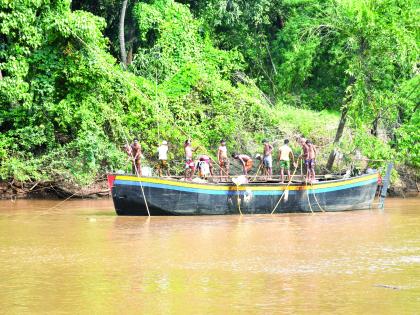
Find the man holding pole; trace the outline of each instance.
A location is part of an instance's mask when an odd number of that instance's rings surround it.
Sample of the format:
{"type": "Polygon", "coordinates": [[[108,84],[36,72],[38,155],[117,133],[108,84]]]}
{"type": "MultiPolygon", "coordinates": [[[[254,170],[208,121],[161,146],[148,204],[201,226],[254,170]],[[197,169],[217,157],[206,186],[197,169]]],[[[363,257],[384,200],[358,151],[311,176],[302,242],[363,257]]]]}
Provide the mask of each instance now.
{"type": "Polygon", "coordinates": [[[198,148],[194,149],[192,148],[191,141],[189,138],[188,140],[186,140],[184,144],[185,162],[185,179],[191,180],[193,175],[195,172],[195,164],[193,158],[193,153],[198,148]]]}
{"type": "Polygon", "coordinates": [[[267,174],[270,178],[272,175],[272,155],[273,147],[269,142],[268,140],[264,140],[263,143],[263,159],[262,161],[264,166],[267,171],[267,174]]]}
{"type": "Polygon", "coordinates": [[[229,174],[229,161],[227,153],[226,143],[225,140],[221,140],[220,143],[220,145],[218,149],[217,156],[220,168],[220,174],[221,178],[225,178],[224,177],[228,178],[229,174]]]}
{"type": "Polygon", "coordinates": [[[137,138],[136,137],[133,141],[133,144],[131,144],[132,165],[132,173],[137,175],[138,176],[142,176],[141,163],[142,152],[141,151],[141,147],[139,143],[137,138]]]}

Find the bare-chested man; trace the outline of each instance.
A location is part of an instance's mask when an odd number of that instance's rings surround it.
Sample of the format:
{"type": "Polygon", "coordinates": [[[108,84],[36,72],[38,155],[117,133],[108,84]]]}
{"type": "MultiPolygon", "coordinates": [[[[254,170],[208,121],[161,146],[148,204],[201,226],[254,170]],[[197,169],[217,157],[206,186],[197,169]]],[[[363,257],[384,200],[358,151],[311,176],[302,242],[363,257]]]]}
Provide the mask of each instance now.
{"type": "Polygon", "coordinates": [[[269,140],[264,140],[263,143],[264,147],[263,148],[263,159],[262,161],[264,166],[267,171],[267,175],[270,176],[272,176],[272,156],[273,146],[267,141],[269,140]]]}
{"type": "MultiPolygon", "coordinates": [[[[299,156],[295,165],[295,167],[297,167],[297,163],[300,159],[306,160],[308,156],[308,147],[306,143],[306,139],[302,137],[297,137],[296,140],[301,146],[302,148],[302,154],[300,155],[299,156]]],[[[306,172],[306,180],[308,180],[309,176],[309,171],[307,167],[306,172]]]]}
{"type": "Polygon", "coordinates": [[[222,141],[221,139],[217,154],[218,160],[220,167],[220,174],[221,178],[228,177],[229,175],[229,161],[227,153],[226,143],[223,139],[222,141]]]}
{"type": "Polygon", "coordinates": [[[305,142],[308,148],[308,152],[307,157],[305,160],[305,164],[307,168],[307,172],[309,173],[309,181],[311,182],[315,182],[315,165],[316,153],[317,155],[316,149],[314,145],[311,141],[308,140],[305,142]]]}
{"type": "Polygon", "coordinates": [[[243,174],[246,175],[247,175],[250,170],[251,170],[253,165],[253,161],[250,156],[243,154],[232,153],[232,157],[235,159],[239,160],[241,162],[243,169],[243,174]]]}
{"type": "Polygon", "coordinates": [[[131,145],[132,166],[132,173],[137,175],[140,176],[142,175],[141,162],[142,153],[140,144],[139,143],[137,138],[136,137],[131,145]]]}
{"type": "Polygon", "coordinates": [[[193,158],[193,152],[197,149],[193,149],[191,145],[191,140],[186,140],[184,144],[185,160],[185,178],[187,179],[191,179],[195,171],[195,164],[193,158]]]}

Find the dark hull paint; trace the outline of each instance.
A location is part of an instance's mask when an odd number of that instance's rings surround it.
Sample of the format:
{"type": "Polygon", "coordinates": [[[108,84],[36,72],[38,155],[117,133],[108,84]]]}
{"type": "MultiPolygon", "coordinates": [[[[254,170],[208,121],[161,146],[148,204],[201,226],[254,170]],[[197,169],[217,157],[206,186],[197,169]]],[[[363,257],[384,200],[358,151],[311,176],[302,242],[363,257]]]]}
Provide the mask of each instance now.
{"type": "MultiPolygon", "coordinates": [[[[239,214],[239,204],[243,214],[267,214],[271,212],[280,198],[283,191],[276,191],[262,195],[252,189],[262,184],[248,184],[243,187],[250,189],[237,192],[235,185],[219,185],[223,187],[229,186],[229,190],[216,194],[201,192],[182,191],[170,188],[150,187],[142,184],[151,216],[168,215],[216,215],[239,214]]],[[[288,190],[288,198],[283,198],[276,210],[276,213],[307,212],[318,212],[323,210],[328,211],[338,211],[362,209],[370,209],[377,187],[377,182],[371,180],[358,186],[328,191],[318,188],[316,183],[311,190],[306,186],[293,185],[294,190],[288,190]]],[[[114,184],[112,188],[112,195],[117,215],[131,215],[144,216],[148,215],[141,188],[138,183],[132,183],[128,182],[123,184],[114,184]]],[[[279,184],[263,184],[267,187],[282,186],[279,184]]],[[[204,187],[210,185],[214,187],[218,184],[200,184],[204,187]]],[[[321,185],[329,182],[322,182],[321,185]]],[[[345,180],[341,181],[345,184],[345,180]]]]}

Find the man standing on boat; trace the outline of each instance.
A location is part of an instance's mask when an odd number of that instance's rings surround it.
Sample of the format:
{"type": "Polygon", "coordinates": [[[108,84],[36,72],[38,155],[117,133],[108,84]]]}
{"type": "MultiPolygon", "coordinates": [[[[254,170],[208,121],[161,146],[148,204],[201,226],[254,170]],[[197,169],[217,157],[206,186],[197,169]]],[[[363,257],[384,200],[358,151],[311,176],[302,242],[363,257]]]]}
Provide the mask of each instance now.
{"type": "Polygon", "coordinates": [[[317,153],[316,154],[316,149],[314,145],[311,141],[307,140],[306,140],[305,144],[307,145],[308,149],[307,159],[305,160],[305,164],[307,168],[307,181],[308,179],[308,173],[309,175],[309,182],[311,182],[311,183],[316,181],[315,176],[315,161],[317,153]]]}
{"type": "Polygon", "coordinates": [[[225,140],[221,140],[220,143],[220,145],[218,149],[217,155],[220,168],[220,174],[221,178],[225,178],[224,177],[228,178],[229,174],[229,161],[227,153],[227,149],[225,140]]]}
{"type": "Polygon", "coordinates": [[[235,159],[239,160],[241,162],[243,169],[243,174],[246,175],[247,175],[250,170],[251,170],[253,165],[253,161],[250,156],[243,154],[232,153],[232,157],[235,159]]]}
{"type": "Polygon", "coordinates": [[[267,172],[267,174],[270,178],[272,175],[272,156],[273,146],[267,141],[269,140],[263,140],[263,164],[267,172]]]}
{"type": "Polygon", "coordinates": [[[281,183],[284,183],[284,171],[286,168],[289,181],[290,181],[291,177],[290,176],[290,157],[292,160],[293,165],[295,165],[294,155],[292,150],[291,149],[288,144],[290,140],[286,139],[284,141],[284,145],[282,145],[279,149],[279,159],[281,178],[281,183]]]}
{"type": "Polygon", "coordinates": [[[132,173],[137,175],[138,176],[142,176],[141,163],[142,154],[141,147],[139,143],[137,138],[136,137],[131,145],[132,166],[132,173]]]}
{"type": "Polygon", "coordinates": [[[162,170],[164,170],[166,172],[166,176],[170,176],[169,168],[167,160],[169,159],[167,158],[168,148],[167,141],[162,141],[162,143],[158,148],[158,160],[159,158],[158,165],[158,173],[161,178],[162,174],[162,170]]]}
{"type": "Polygon", "coordinates": [[[195,164],[193,158],[193,152],[196,150],[192,148],[191,144],[191,140],[187,139],[184,144],[185,160],[185,178],[187,179],[191,179],[195,171],[195,164]]]}
{"type": "MultiPolygon", "coordinates": [[[[296,162],[295,167],[297,167],[297,163],[300,159],[304,159],[302,160],[306,161],[308,157],[308,151],[309,149],[306,143],[306,139],[304,137],[298,136],[296,139],[297,142],[301,145],[302,149],[302,154],[300,155],[299,156],[296,162]]],[[[308,181],[309,177],[309,171],[307,167],[306,172],[306,181],[308,181]]],[[[305,162],[305,166],[306,166],[306,162],[305,162]]]]}

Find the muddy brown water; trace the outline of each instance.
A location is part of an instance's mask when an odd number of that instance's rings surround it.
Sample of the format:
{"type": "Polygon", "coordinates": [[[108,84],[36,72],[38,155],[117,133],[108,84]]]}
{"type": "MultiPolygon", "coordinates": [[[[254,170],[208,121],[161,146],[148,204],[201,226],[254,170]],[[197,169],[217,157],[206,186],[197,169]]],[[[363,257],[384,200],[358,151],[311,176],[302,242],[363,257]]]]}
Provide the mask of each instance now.
{"type": "Polygon", "coordinates": [[[166,217],[116,217],[110,200],[87,201],[73,200],[64,202],[23,200],[0,202],[0,314],[263,314],[420,314],[420,198],[387,199],[385,211],[376,210],[318,214],[302,214],[242,216],[166,217]]]}

